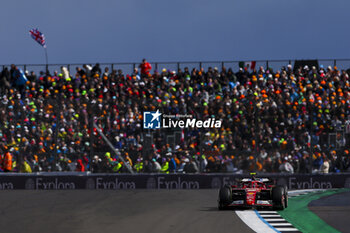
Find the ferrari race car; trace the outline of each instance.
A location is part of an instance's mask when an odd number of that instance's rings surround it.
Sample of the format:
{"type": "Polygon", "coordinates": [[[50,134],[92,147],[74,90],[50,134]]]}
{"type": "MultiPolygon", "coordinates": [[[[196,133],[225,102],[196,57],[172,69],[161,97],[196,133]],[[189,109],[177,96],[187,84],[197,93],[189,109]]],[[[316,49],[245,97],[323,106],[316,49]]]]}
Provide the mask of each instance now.
{"type": "Polygon", "coordinates": [[[270,185],[270,180],[266,178],[257,178],[254,177],[250,178],[245,178],[241,180],[238,185],[226,185],[222,187],[219,191],[218,207],[220,211],[229,207],[233,208],[236,207],[254,207],[252,208],[261,207],[268,207],[272,208],[276,210],[282,210],[288,206],[288,193],[287,186],[270,185]]]}

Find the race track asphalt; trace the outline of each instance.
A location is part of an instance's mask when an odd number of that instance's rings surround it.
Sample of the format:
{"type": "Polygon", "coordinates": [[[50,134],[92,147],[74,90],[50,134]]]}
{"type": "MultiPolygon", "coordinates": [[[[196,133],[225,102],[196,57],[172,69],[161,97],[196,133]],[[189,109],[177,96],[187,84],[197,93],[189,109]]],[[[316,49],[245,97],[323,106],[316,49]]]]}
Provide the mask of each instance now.
{"type": "Polygon", "coordinates": [[[316,214],[324,221],[328,224],[341,232],[346,233],[350,233],[350,225],[349,221],[350,211],[350,192],[345,192],[343,193],[336,194],[329,196],[327,196],[311,202],[308,207],[312,211],[316,214]]]}
{"type": "Polygon", "coordinates": [[[42,232],[59,233],[64,232],[85,233],[92,232],[97,233],[102,232],[107,233],[124,232],[137,233],[196,232],[206,233],[221,232],[233,232],[248,233],[253,232],[237,216],[233,211],[218,211],[216,202],[217,196],[217,190],[121,190],[114,191],[90,190],[56,191],[12,190],[12,191],[0,191],[1,208],[0,217],[0,231],[9,233],[16,232],[38,233],[42,232]]]}

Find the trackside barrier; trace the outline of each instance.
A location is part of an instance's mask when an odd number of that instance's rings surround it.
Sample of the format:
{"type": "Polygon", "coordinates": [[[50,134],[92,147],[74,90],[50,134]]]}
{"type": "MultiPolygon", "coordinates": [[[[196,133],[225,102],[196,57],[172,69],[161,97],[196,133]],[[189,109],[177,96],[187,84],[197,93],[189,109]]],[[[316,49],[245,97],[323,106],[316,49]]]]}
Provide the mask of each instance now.
{"type": "MultiPolygon", "coordinates": [[[[0,190],[11,189],[51,190],[82,189],[110,189],[114,190],[123,189],[216,189],[225,184],[236,184],[239,179],[244,175],[224,174],[170,174],[137,174],[133,175],[129,174],[100,174],[78,173],[61,174],[59,173],[38,173],[36,174],[0,174],[0,190]]],[[[295,175],[271,174],[262,175],[260,176],[268,177],[277,184],[286,184],[291,189],[319,189],[344,188],[350,188],[350,173],[344,174],[310,175],[297,174],[295,175]]]]}

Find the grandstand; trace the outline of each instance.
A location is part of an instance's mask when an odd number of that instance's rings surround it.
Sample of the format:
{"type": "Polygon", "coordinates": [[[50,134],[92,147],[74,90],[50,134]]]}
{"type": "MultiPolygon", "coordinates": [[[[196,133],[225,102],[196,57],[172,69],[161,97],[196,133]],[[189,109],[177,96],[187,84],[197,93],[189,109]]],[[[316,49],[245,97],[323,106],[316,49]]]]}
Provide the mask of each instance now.
{"type": "Polygon", "coordinates": [[[17,172],[56,171],[84,171],[117,173],[128,172],[126,162],[138,173],[202,173],[223,172],[238,173],[249,171],[297,173],[327,172],[343,172],[349,170],[349,130],[350,92],[349,73],[345,61],[320,61],[314,66],[293,67],[292,61],[257,61],[254,69],[248,66],[238,67],[239,62],[151,63],[149,71],[137,63],[129,64],[63,65],[41,66],[40,70],[31,65],[3,66],[0,78],[1,84],[0,119],[0,149],[2,170],[17,172]],[[222,128],[199,129],[195,128],[147,130],[143,128],[143,112],[158,110],[167,115],[181,114],[194,116],[198,119],[216,118],[222,121],[222,128]],[[102,131],[117,152],[112,151],[97,129],[102,131]]]}

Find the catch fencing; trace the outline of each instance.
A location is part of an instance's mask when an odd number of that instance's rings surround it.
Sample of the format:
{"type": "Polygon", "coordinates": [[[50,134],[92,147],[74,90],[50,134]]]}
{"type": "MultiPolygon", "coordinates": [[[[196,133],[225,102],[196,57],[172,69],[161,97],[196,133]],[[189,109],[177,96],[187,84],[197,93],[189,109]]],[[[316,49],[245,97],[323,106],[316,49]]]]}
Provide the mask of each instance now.
{"type": "MultiPolygon", "coordinates": [[[[172,71],[176,71],[180,69],[184,70],[186,66],[190,71],[194,68],[207,70],[209,67],[221,69],[223,66],[227,69],[231,68],[234,72],[238,71],[240,62],[248,62],[246,61],[182,61],[178,62],[150,62],[153,71],[158,70],[156,71],[160,72],[164,69],[172,71]]],[[[77,67],[82,68],[84,64],[93,65],[95,63],[62,63],[60,64],[16,64],[16,66],[24,70],[33,71],[38,74],[42,71],[49,70],[52,75],[54,71],[62,72],[60,70],[62,66],[67,67],[70,72],[75,73],[77,67]]],[[[121,70],[125,74],[131,74],[135,68],[136,68],[141,64],[137,62],[118,62],[116,63],[99,63],[102,70],[107,67],[110,71],[115,70],[121,70]]],[[[289,64],[293,65],[297,59],[284,59],[279,60],[256,60],[256,68],[261,66],[265,68],[271,68],[274,70],[279,70],[283,67],[287,67],[288,63],[289,64]]],[[[323,65],[325,69],[329,66],[333,67],[336,66],[341,70],[346,70],[350,68],[350,59],[317,59],[319,65],[323,65]]],[[[4,68],[6,67],[10,67],[10,64],[0,65],[4,68]]]]}

